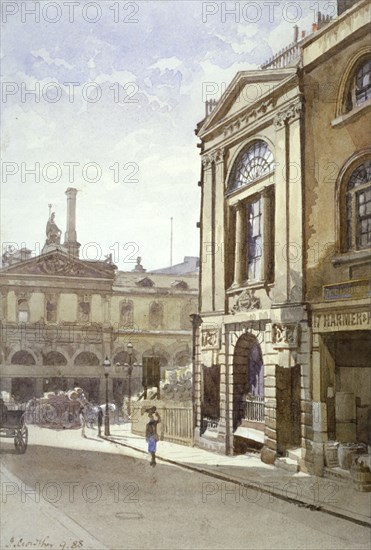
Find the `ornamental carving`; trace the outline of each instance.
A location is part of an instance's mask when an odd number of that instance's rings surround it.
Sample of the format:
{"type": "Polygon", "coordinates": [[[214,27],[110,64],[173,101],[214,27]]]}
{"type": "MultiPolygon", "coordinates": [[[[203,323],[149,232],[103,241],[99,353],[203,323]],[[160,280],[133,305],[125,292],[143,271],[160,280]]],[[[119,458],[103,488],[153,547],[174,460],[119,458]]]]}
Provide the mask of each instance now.
{"type": "Polygon", "coordinates": [[[234,314],[237,312],[244,312],[253,310],[260,309],[261,305],[260,303],[260,299],[255,296],[255,290],[245,290],[237,296],[233,305],[231,309],[231,313],[234,314]]]}
{"type": "Polygon", "coordinates": [[[219,348],[219,342],[220,338],[219,333],[219,329],[217,328],[206,328],[208,329],[203,329],[201,332],[201,339],[202,349],[205,350],[218,350],[219,348]]]}
{"type": "Polygon", "coordinates": [[[226,151],[224,147],[217,149],[208,153],[203,156],[202,160],[202,164],[205,168],[209,166],[213,162],[217,163],[223,161],[225,154],[226,151]]]}
{"type": "Polygon", "coordinates": [[[272,337],[273,347],[280,348],[296,348],[299,344],[299,324],[273,324],[272,327],[272,337]]]}
{"type": "Polygon", "coordinates": [[[228,125],[226,125],[223,132],[225,136],[231,135],[247,125],[252,122],[260,116],[266,113],[269,107],[273,105],[273,98],[269,98],[269,99],[263,102],[257,107],[251,110],[228,125]]]}
{"type": "Polygon", "coordinates": [[[15,293],[18,300],[22,300],[29,301],[31,297],[31,291],[24,291],[16,290],[15,293]]]}
{"type": "Polygon", "coordinates": [[[38,260],[37,264],[39,272],[53,275],[57,274],[64,275],[72,275],[81,276],[86,273],[84,269],[70,258],[64,258],[60,256],[54,255],[47,257],[42,257],[38,260]]]}
{"type": "Polygon", "coordinates": [[[274,120],[274,125],[276,129],[280,129],[284,126],[286,122],[292,122],[300,118],[302,114],[303,110],[303,101],[299,101],[289,106],[286,110],[279,112],[276,116],[274,120]]]}

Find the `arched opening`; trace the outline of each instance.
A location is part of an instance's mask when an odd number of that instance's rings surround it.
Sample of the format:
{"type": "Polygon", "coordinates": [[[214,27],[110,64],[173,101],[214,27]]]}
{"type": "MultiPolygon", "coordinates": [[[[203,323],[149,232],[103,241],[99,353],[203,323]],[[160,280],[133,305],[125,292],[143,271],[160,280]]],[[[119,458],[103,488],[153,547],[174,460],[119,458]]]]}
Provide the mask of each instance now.
{"type": "Polygon", "coordinates": [[[235,348],[233,363],[233,431],[243,424],[251,428],[263,429],[264,419],[264,368],[261,349],[259,344],[255,336],[248,334],[244,334],[239,339],[235,348]]]}
{"type": "MultiPolygon", "coordinates": [[[[23,403],[35,396],[35,379],[27,377],[14,377],[11,381],[11,395],[16,403],[23,403]]],[[[11,364],[15,365],[32,366],[36,364],[35,359],[31,353],[25,350],[20,350],[13,355],[11,359],[11,364]]]]}
{"type": "Polygon", "coordinates": [[[28,353],[30,352],[24,350],[20,350],[13,355],[11,359],[11,364],[22,365],[27,365],[31,366],[36,364],[35,360],[31,353],[28,353]]]}
{"type": "Polygon", "coordinates": [[[131,396],[141,392],[142,388],[141,377],[141,367],[138,363],[137,355],[134,351],[131,356],[131,363],[130,360],[130,356],[128,352],[123,350],[115,354],[113,358],[113,366],[116,377],[113,378],[113,397],[114,401],[118,406],[122,406],[124,398],[129,396],[129,366],[132,365],[130,385],[131,396]]]}
{"type": "Polygon", "coordinates": [[[99,358],[94,353],[90,352],[81,352],[76,357],[74,362],[75,366],[99,366],[100,362],[99,363],[99,358]]]}
{"type": "Polygon", "coordinates": [[[67,360],[63,354],[59,352],[55,351],[51,351],[43,355],[43,365],[46,366],[63,366],[67,364],[67,360]]]}

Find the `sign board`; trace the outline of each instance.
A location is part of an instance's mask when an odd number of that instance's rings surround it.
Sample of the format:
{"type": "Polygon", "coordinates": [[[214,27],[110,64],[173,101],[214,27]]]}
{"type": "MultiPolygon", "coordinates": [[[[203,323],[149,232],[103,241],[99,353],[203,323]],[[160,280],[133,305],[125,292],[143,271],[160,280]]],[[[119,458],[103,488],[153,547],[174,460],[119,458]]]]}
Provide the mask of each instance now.
{"type": "Polygon", "coordinates": [[[355,300],[369,298],[371,295],[371,282],[368,280],[355,280],[343,283],[323,286],[324,301],[350,300],[355,300]]]}

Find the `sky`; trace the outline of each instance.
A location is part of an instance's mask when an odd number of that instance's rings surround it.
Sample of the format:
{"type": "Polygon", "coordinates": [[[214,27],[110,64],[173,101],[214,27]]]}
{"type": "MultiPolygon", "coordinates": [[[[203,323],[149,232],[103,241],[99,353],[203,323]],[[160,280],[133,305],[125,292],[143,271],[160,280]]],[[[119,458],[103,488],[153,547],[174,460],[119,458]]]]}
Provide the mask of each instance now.
{"type": "Polygon", "coordinates": [[[173,264],[182,262],[184,256],[199,256],[199,231],[196,226],[200,216],[200,156],[194,129],[205,113],[204,100],[217,99],[237,72],[254,69],[292,41],[294,24],[309,32],[319,8],[325,15],[335,15],[336,3],[311,1],[207,2],[199,0],[81,2],[76,0],[30,2],[2,0],[1,76],[2,91],[1,108],[1,250],[11,242],[15,248],[27,247],[37,254],[43,247],[50,203],[57,224],[64,234],[66,227],[66,188],[77,188],[77,237],[81,244],[80,257],[87,260],[103,260],[109,252],[120,270],[133,270],[136,257],[141,255],[143,266],[149,270],[170,265],[170,219],[173,218],[173,264]]]}

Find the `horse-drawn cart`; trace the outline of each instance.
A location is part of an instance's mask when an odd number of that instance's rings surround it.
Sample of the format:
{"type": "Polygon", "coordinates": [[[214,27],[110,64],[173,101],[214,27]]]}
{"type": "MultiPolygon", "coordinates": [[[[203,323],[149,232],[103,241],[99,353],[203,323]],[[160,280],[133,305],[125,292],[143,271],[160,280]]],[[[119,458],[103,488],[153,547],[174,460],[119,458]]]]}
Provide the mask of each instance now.
{"type": "Polygon", "coordinates": [[[25,423],[25,410],[2,410],[0,416],[0,437],[9,438],[14,439],[14,443],[15,449],[18,454],[24,454],[26,451],[28,443],[28,429],[25,423]]]}

